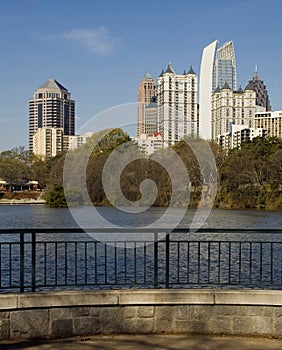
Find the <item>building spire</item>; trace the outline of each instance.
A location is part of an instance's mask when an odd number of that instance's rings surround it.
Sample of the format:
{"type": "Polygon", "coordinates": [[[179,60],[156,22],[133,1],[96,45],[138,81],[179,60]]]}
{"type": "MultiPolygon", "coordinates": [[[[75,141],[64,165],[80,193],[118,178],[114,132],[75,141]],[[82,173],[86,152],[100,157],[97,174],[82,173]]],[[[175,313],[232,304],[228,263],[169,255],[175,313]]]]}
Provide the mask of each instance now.
{"type": "Polygon", "coordinates": [[[255,68],[255,70],[253,78],[253,80],[259,80],[258,70],[258,66],[256,63],[255,68]]]}

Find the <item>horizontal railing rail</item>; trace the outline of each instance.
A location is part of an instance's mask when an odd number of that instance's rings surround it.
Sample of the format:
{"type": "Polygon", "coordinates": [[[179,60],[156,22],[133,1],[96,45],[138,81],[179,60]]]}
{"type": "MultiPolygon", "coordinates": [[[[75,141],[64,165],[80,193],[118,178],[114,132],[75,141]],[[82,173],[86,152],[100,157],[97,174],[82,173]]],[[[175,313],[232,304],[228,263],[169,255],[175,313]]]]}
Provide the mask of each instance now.
{"type": "Polygon", "coordinates": [[[183,228],[140,228],[58,228],[0,229],[0,292],[17,292],[85,288],[196,288],[251,288],[282,289],[282,230],[250,229],[226,229],[202,228],[196,231],[183,228]]]}

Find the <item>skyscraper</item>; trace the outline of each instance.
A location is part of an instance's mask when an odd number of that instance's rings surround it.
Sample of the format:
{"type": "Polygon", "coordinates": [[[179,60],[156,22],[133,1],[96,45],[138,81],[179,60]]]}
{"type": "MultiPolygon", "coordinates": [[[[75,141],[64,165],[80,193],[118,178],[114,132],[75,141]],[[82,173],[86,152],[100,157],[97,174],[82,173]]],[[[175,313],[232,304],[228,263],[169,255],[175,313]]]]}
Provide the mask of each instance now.
{"type": "Polygon", "coordinates": [[[156,89],[154,80],[149,73],[146,73],[139,84],[137,102],[138,100],[137,122],[137,137],[138,137],[142,134],[146,134],[147,129],[148,119],[146,115],[147,110],[146,107],[152,102],[152,98],[156,96],[156,89]]]}
{"type": "Polygon", "coordinates": [[[200,71],[200,89],[199,132],[200,137],[207,139],[212,139],[212,94],[216,88],[222,88],[226,82],[230,86],[232,90],[236,90],[236,64],[234,48],[232,41],[226,42],[222,47],[218,49],[218,41],[216,40],[204,48],[202,55],[200,71]]]}
{"type": "Polygon", "coordinates": [[[270,101],[267,89],[263,81],[260,79],[257,66],[255,68],[255,72],[253,78],[248,82],[256,93],[256,105],[265,109],[265,111],[271,111],[271,108],[270,101]]]}
{"type": "Polygon", "coordinates": [[[71,95],[70,92],[62,85],[55,80],[50,79],[38,88],[34,94],[34,98],[29,100],[29,150],[33,152],[34,144],[33,145],[34,140],[33,135],[41,128],[61,128],[63,132],[63,135],[75,135],[75,101],[70,99],[71,95]]]}
{"type": "Polygon", "coordinates": [[[170,62],[165,72],[163,70],[157,81],[157,92],[158,114],[158,126],[164,142],[167,145],[171,145],[180,140],[187,135],[198,135],[198,106],[197,102],[198,98],[198,78],[197,76],[191,67],[188,73],[176,74],[170,62]]]}

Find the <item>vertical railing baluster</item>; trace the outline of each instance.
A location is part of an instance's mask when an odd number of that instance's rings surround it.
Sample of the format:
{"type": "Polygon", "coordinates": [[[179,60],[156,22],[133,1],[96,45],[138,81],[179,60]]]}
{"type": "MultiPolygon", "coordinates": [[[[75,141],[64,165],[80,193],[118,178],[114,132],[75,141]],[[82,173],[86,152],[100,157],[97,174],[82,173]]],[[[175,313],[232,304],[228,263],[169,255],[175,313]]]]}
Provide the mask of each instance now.
{"type": "Polygon", "coordinates": [[[44,242],[43,245],[44,249],[43,247],[44,255],[44,286],[47,286],[47,247],[46,249],[48,242],[44,242]]]}
{"type": "Polygon", "coordinates": [[[9,284],[12,288],[13,285],[12,280],[12,272],[13,268],[12,261],[12,243],[10,243],[9,246],[9,267],[10,265],[9,274],[9,284]]]}
{"type": "Polygon", "coordinates": [[[201,267],[201,242],[197,242],[198,247],[197,252],[197,268],[198,280],[198,284],[200,283],[200,279],[201,267]]]}
{"type": "Polygon", "coordinates": [[[180,284],[180,243],[178,240],[177,245],[177,284],[180,284]]]}
{"type": "Polygon", "coordinates": [[[270,282],[272,286],[273,284],[274,277],[274,273],[273,264],[274,264],[273,259],[273,242],[269,243],[271,244],[270,249],[270,261],[271,270],[270,272],[271,280],[270,282]]]}
{"type": "Polygon", "coordinates": [[[55,244],[55,286],[57,286],[58,270],[58,244],[57,242],[53,243],[55,244]]]}
{"type": "Polygon", "coordinates": [[[68,283],[68,246],[67,242],[65,242],[64,249],[65,253],[64,256],[65,254],[64,262],[65,280],[65,285],[69,284],[68,283]]]}
{"type": "Polygon", "coordinates": [[[207,261],[208,269],[208,285],[210,282],[210,248],[211,250],[210,246],[211,242],[208,242],[208,263],[207,261]]]}
{"type": "Polygon", "coordinates": [[[94,270],[95,272],[95,285],[97,285],[97,280],[98,282],[97,275],[97,241],[95,241],[94,244],[94,256],[95,260],[94,258],[95,266],[94,270]]]}
{"type": "Polygon", "coordinates": [[[170,235],[168,232],[166,235],[166,241],[165,239],[166,245],[166,273],[165,282],[166,288],[169,288],[170,284],[170,235]]]}
{"type": "Polygon", "coordinates": [[[252,283],[252,270],[253,266],[252,261],[253,257],[252,256],[252,242],[250,242],[249,245],[250,252],[249,253],[250,264],[249,273],[249,282],[251,286],[252,283]]]}
{"type": "Polygon", "coordinates": [[[262,246],[263,244],[261,241],[260,243],[260,281],[262,285],[263,283],[263,250],[262,246]]]}
{"type": "Polygon", "coordinates": [[[220,284],[221,278],[221,242],[219,242],[218,245],[218,284],[220,284]]]}
{"type": "MultiPolygon", "coordinates": [[[[24,291],[24,275],[25,265],[24,267],[25,261],[25,256],[24,237],[24,233],[22,232],[20,232],[20,293],[23,293],[24,291]]],[[[10,270],[12,269],[11,262],[10,260],[10,270]]],[[[11,257],[10,258],[11,260],[11,257]]]]}
{"type": "Polygon", "coordinates": [[[134,283],[136,286],[137,282],[137,260],[136,253],[137,255],[136,241],[134,241],[134,283]]]}
{"type": "Polygon", "coordinates": [[[144,255],[143,265],[144,267],[144,280],[143,278],[144,284],[146,284],[147,278],[147,267],[146,269],[147,263],[147,246],[145,241],[144,243],[143,251],[144,255]]]}
{"type": "Polygon", "coordinates": [[[242,244],[243,243],[239,242],[239,285],[241,285],[241,278],[242,262],[242,244]]]}
{"type": "Polygon", "coordinates": [[[126,242],[124,242],[124,271],[125,285],[127,282],[127,253],[126,251],[127,247],[126,242]]]}
{"type": "Polygon", "coordinates": [[[74,245],[75,243],[75,256],[74,260],[75,262],[74,271],[75,285],[79,284],[78,283],[77,278],[77,268],[78,270],[77,261],[77,244],[79,243],[75,242],[74,245]]]}
{"type": "Polygon", "coordinates": [[[157,288],[158,286],[158,234],[156,231],[154,234],[154,287],[157,288]]]}
{"type": "Polygon", "coordinates": [[[231,242],[228,242],[228,255],[229,253],[228,260],[228,283],[230,286],[231,282],[231,242]]]}
{"type": "Polygon", "coordinates": [[[88,245],[86,241],[85,244],[85,277],[84,275],[85,279],[85,283],[87,286],[88,282],[88,258],[87,247],[88,245]]]}
{"type": "Polygon", "coordinates": [[[188,240],[187,245],[187,282],[189,285],[190,277],[190,243],[188,240]]]}
{"type": "Polygon", "coordinates": [[[36,288],[36,233],[34,232],[31,233],[31,238],[32,242],[31,247],[32,250],[31,255],[32,262],[31,271],[32,275],[31,276],[31,286],[32,292],[35,292],[36,288]]]}
{"type": "Polygon", "coordinates": [[[105,264],[105,269],[104,267],[105,275],[105,283],[107,286],[107,280],[108,282],[107,276],[107,272],[108,274],[107,269],[107,245],[108,244],[104,243],[104,248],[105,264]]]}
{"type": "Polygon", "coordinates": [[[115,242],[114,249],[114,272],[115,278],[114,280],[116,285],[117,283],[117,242],[115,242]]]}

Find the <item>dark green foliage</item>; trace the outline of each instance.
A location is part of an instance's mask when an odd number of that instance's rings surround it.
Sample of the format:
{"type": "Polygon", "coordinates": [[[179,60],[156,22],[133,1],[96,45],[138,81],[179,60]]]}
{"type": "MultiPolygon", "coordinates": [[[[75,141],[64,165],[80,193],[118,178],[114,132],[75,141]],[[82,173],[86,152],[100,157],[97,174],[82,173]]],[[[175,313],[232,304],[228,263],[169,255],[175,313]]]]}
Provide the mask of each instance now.
{"type": "Polygon", "coordinates": [[[64,190],[62,186],[58,184],[55,184],[52,189],[47,192],[44,197],[45,198],[45,202],[48,207],[55,208],[66,208],[67,206],[66,198],[65,197],[64,190]]]}
{"type": "Polygon", "coordinates": [[[220,207],[231,208],[242,208],[275,209],[279,208],[281,200],[278,198],[281,196],[282,174],[282,141],[277,138],[256,138],[251,142],[247,142],[243,144],[241,150],[235,149],[230,153],[220,171],[220,181],[221,185],[219,190],[216,204],[220,207]]]}

